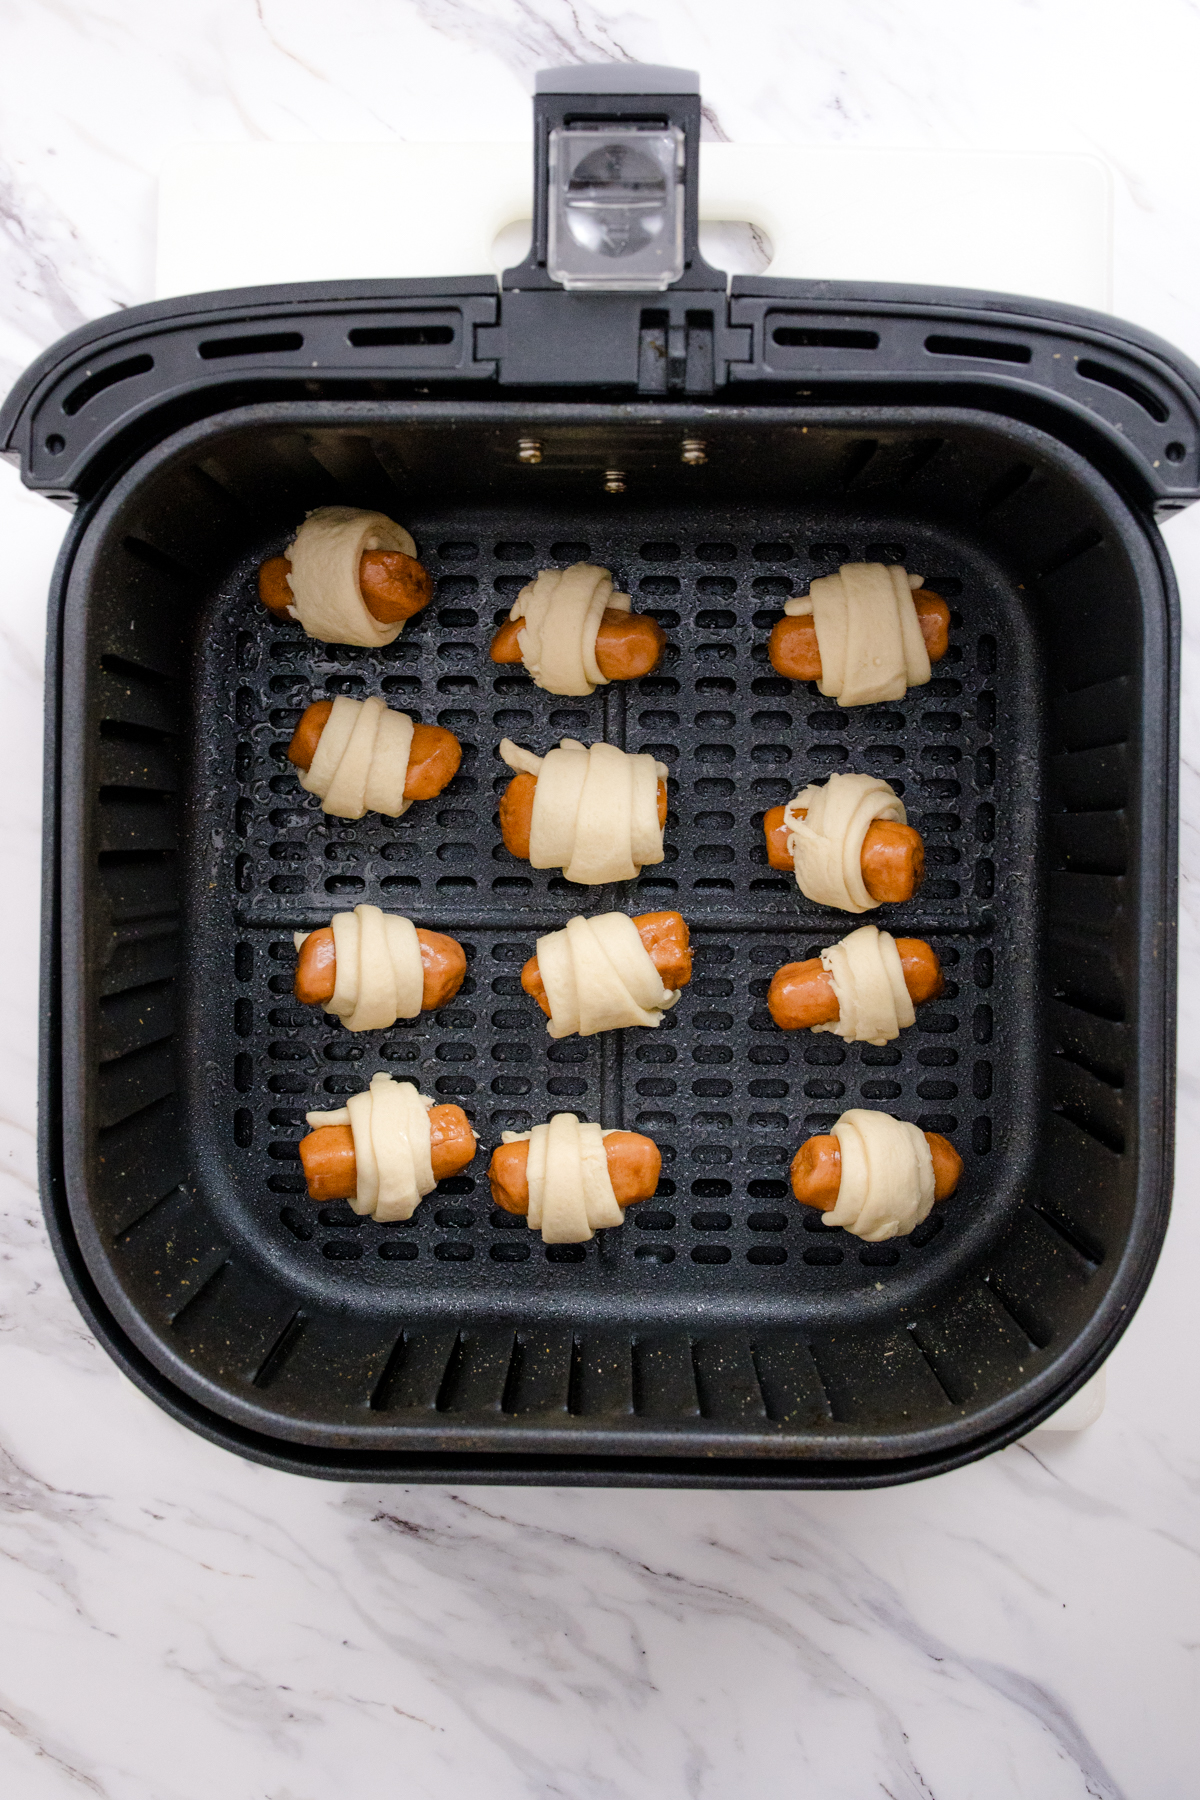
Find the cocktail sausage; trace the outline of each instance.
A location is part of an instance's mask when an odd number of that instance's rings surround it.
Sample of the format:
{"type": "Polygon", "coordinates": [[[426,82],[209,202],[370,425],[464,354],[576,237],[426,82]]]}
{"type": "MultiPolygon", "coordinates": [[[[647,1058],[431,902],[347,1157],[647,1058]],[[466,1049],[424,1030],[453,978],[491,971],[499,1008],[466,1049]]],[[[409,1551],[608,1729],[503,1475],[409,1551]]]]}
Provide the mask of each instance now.
{"type": "MultiPolygon", "coordinates": [[[[317,1202],[351,1198],[357,1191],[357,1169],[352,1128],[348,1125],[333,1125],[316,1128],[300,1141],[299,1151],[310,1198],[317,1202]]],[[[466,1115],[458,1105],[448,1104],[433,1106],[429,1112],[432,1169],[436,1182],[449,1177],[466,1167],[475,1155],[478,1144],[466,1115]]]]}
{"type": "MultiPolygon", "coordinates": [[[[462,747],[453,733],[443,727],[414,723],[403,794],[406,800],[421,800],[435,797],[447,786],[457,772],[462,760],[462,747]]],[[[327,700],[313,702],[307,707],[295,729],[288,750],[288,758],[298,769],[310,769],[322,733],[332,711],[333,703],[327,700]]]]}
{"type": "MultiPolygon", "coordinates": [[[[691,981],[692,957],[687,924],[678,912],[667,911],[637,916],[632,921],[666,988],[678,990],[691,981]]],[[[547,1017],[552,1016],[536,954],[526,962],[521,973],[521,984],[524,991],[535,999],[547,1017]]]]}
{"type": "MultiPolygon", "coordinates": [[[[822,665],[813,614],[803,614],[798,616],[786,616],[774,625],[768,641],[768,657],[776,671],[788,678],[804,681],[820,681],[822,665]]],[[[917,590],[912,596],[930,662],[934,664],[945,656],[949,641],[950,609],[943,597],[926,590],[917,590]]]]}
{"type": "MultiPolygon", "coordinates": [[[[836,1021],[840,1015],[839,1005],[830,976],[820,957],[784,964],[772,978],[767,997],[768,1009],[776,1025],[785,1030],[803,1029],[836,1021]]],[[[915,1006],[936,997],[944,990],[944,980],[936,953],[922,940],[899,938],[894,941],[899,954],[906,987],[915,1006]]]]}
{"type": "MultiPolygon", "coordinates": [[[[530,836],[537,777],[527,772],[522,772],[515,775],[506,788],[499,802],[499,816],[502,838],[505,848],[515,857],[528,861],[530,850],[530,836]]],[[[668,795],[665,781],[659,780],[657,787],[657,809],[659,826],[665,826],[668,809],[668,795]]]]}
{"type": "MultiPolygon", "coordinates": [[[[913,827],[894,821],[877,819],[868,827],[863,844],[861,866],[864,883],[871,898],[882,903],[896,903],[911,899],[924,878],[924,844],[919,834],[913,827]]],[[[764,825],[769,867],[792,872],[794,865],[786,847],[788,833],[784,823],[785,807],[776,805],[765,812],[764,825]]]]}
{"type": "MultiPolygon", "coordinates": [[[[617,1204],[624,1207],[651,1197],[657,1189],[661,1168],[661,1156],[656,1144],[648,1137],[633,1132],[614,1132],[603,1138],[609,1174],[617,1204]]],[[[492,1196],[496,1205],[511,1214],[524,1216],[529,1210],[529,1192],[527,1176],[528,1140],[500,1145],[493,1153],[488,1172],[492,1196]]]]}
{"type": "MultiPolygon", "coordinates": [[[[438,1008],[456,996],[466,975],[466,956],[459,942],[444,934],[416,928],[423,969],[422,1011],[438,1008]]],[[[296,999],[306,1005],[324,1004],[333,997],[336,978],[336,953],[332,928],[324,927],[309,934],[299,950],[294,988],[296,999]]]]}
{"type": "MultiPolygon", "coordinates": [[[[602,616],[595,643],[596,666],[607,681],[635,679],[651,672],[656,665],[667,642],[666,635],[653,617],[615,608],[606,608],[602,616]]],[[[518,637],[525,621],[508,619],[499,629],[493,639],[490,652],[491,659],[498,664],[521,664],[522,658],[518,637]]]]}
{"type": "MultiPolygon", "coordinates": [[[[824,1211],[832,1211],[836,1205],[841,1182],[841,1152],[837,1137],[831,1134],[813,1136],[801,1145],[792,1161],[790,1173],[793,1194],[800,1203],[824,1211]]],[[[948,1198],[956,1189],[962,1170],[962,1159],[948,1139],[938,1133],[924,1132],[932,1158],[935,1185],[934,1194],[936,1202],[948,1198]]]]}
{"type": "MultiPolygon", "coordinates": [[[[363,602],[370,614],[382,624],[391,624],[408,619],[424,608],[432,597],[433,583],[429,573],[417,559],[398,551],[368,550],[361,555],[359,567],[359,588],[363,602]]],[[[278,616],[286,616],[295,599],[287,578],[291,567],[288,557],[278,556],[268,560],[260,568],[258,576],[259,596],[265,606],[278,616]]]]}

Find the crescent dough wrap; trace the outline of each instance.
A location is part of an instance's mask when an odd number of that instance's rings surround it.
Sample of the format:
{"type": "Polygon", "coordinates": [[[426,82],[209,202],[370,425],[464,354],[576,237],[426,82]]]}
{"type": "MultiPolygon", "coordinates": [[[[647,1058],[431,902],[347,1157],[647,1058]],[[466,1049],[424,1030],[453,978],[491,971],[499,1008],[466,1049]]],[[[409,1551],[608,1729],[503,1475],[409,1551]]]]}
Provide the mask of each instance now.
{"type": "Polygon", "coordinates": [[[587,746],[566,737],[542,759],[504,738],[498,747],[502,760],[515,771],[535,774],[536,786],[530,834],[530,865],[535,868],[561,868],[566,878],[584,886],[636,878],[643,866],[665,860],[657,808],[657,783],[668,771],[650,755],[627,753],[603,742],[587,746]]]}
{"type": "Polygon", "coordinates": [[[855,914],[874,909],[879,903],[871,898],[862,876],[861,858],[866,832],[876,819],[908,823],[904,804],[885,780],[858,773],[832,774],[824,786],[809,786],[788,803],[784,814],[788,850],[793,858],[797,884],[810,900],[855,914]]]}
{"type": "Polygon", "coordinates": [[[921,587],[921,577],[909,574],[900,566],[876,563],[844,563],[836,574],[813,579],[808,597],[788,599],[783,610],[788,616],[813,615],[822,667],[818,690],[847,707],[903,698],[908,688],[929,683],[931,668],[911,590],[921,587]]]}
{"type": "Polygon", "coordinates": [[[368,1089],[350,1097],[345,1107],[334,1111],[305,1113],[311,1128],[349,1124],[353,1133],[358,1192],[349,1202],[354,1211],[381,1221],[409,1219],[422,1198],[436,1186],[432,1168],[429,1110],[434,1101],[418,1092],[414,1085],[381,1073],[374,1076],[368,1089]]]}
{"type": "MultiPolygon", "coordinates": [[[[349,1031],[386,1030],[400,1018],[413,1018],[420,1014],[424,981],[422,954],[415,926],[404,916],[386,914],[375,905],[359,904],[353,911],[334,914],[331,920],[336,954],[335,989],[330,1001],[323,1003],[325,1012],[337,1016],[349,1031]]],[[[294,933],[294,944],[298,951],[309,933],[294,933]]]]}
{"type": "Polygon", "coordinates": [[[530,1145],[527,1168],[529,1195],[528,1224],[531,1229],[540,1229],[545,1243],[575,1243],[589,1240],[597,1228],[621,1225],[625,1211],[617,1204],[608,1170],[603,1138],[607,1135],[598,1124],[581,1124],[573,1113],[560,1113],[526,1133],[503,1132],[504,1143],[528,1141],[530,1145]]]}
{"type": "Polygon", "coordinates": [[[605,608],[631,611],[631,596],[614,591],[610,570],[582,562],[561,570],[544,570],[518,594],[509,619],[525,621],[518,638],[523,662],[539,689],[561,695],[588,695],[607,682],[595,660],[595,640],[605,608]]]}
{"type": "Polygon", "coordinates": [[[875,1111],[854,1108],[842,1114],[832,1130],[840,1146],[841,1174],[837,1205],[822,1215],[825,1226],[840,1227],[866,1241],[878,1242],[909,1233],[927,1217],[934,1201],[935,1184],[931,1152],[923,1133],[914,1125],[875,1111]]]}
{"type": "Polygon", "coordinates": [[[821,952],[821,963],[829,974],[839,1007],[839,1020],[812,1026],[813,1031],[833,1033],[848,1041],[865,1041],[880,1046],[897,1037],[902,1029],[915,1023],[915,1010],[904,980],[900,955],[893,936],[868,923],[821,952]]]}
{"type": "Polygon", "coordinates": [[[322,797],[322,812],[356,820],[370,810],[397,818],[413,803],[403,798],[414,725],[408,715],[392,710],[375,695],[362,701],[338,695],[322,731],[309,770],[300,773],[301,787],[322,797]]]}
{"type": "Polygon", "coordinates": [[[679,1000],[679,990],[667,990],[630,916],[614,912],[592,918],[574,917],[564,928],[537,939],[537,959],[551,1013],[547,1029],[554,1039],[576,1034],[583,1036],[631,1026],[658,1027],[664,1012],[679,1000]]]}
{"type": "Polygon", "coordinates": [[[359,582],[359,567],[363,551],[376,549],[416,556],[416,545],[410,534],[384,514],[341,506],[326,506],[309,513],[286,553],[292,565],[287,579],[295,600],[290,610],[311,637],[323,641],[370,647],[388,645],[402,633],[404,622],[382,623],[369,612],[362,599],[359,582]]]}

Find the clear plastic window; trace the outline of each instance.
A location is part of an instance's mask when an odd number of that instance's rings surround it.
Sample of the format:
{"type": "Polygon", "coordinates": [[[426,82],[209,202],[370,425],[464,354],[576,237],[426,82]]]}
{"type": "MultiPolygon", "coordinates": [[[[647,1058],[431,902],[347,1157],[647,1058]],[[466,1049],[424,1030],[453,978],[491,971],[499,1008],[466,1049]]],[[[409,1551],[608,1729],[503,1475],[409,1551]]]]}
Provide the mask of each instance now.
{"type": "Polygon", "coordinates": [[[683,273],[683,132],[677,127],[646,129],[633,126],[558,127],[550,133],[548,269],[552,278],[568,288],[662,290],[683,273]]]}

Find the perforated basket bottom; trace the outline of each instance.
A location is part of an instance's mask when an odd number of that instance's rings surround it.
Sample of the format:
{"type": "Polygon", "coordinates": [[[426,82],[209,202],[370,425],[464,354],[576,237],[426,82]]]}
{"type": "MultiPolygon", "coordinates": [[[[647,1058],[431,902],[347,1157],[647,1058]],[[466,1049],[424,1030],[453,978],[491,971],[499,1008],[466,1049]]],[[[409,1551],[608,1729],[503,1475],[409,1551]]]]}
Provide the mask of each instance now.
{"type": "Polygon", "coordinates": [[[281,550],[295,521],[283,519],[213,600],[198,672],[193,794],[213,828],[194,830],[186,989],[194,1054],[183,1071],[197,1172],[233,1238],[296,1292],[399,1317],[710,1321],[883,1322],[976,1259],[1010,1220],[1033,1155],[1038,1080],[1035,1036],[1039,685],[1024,599],[983,552],[924,524],[817,514],[635,512],[620,502],[573,515],[480,508],[407,519],[437,583],[434,603],[381,653],[322,645],[266,615],[254,595],[257,560],[281,550]],[[764,1000],[772,972],[854,928],[854,919],[813,905],[765,863],[762,811],[837,769],[876,772],[893,783],[926,841],[927,879],[914,903],[874,915],[893,934],[927,937],[944,962],[947,992],[885,1049],[775,1029],[764,1000]],[[505,734],[541,753],[563,734],[652,752],[671,769],[666,861],[630,885],[586,890],[513,859],[501,845],[496,800],[510,777],[495,748],[505,734]],[[786,597],[844,560],[902,561],[952,604],[951,648],[928,684],[899,703],[843,712],[811,686],[778,678],[766,660],[766,639],[786,597]],[[407,1225],[380,1225],[307,1199],[296,1150],[307,1108],[335,1106],[383,1069],[467,1110],[482,1146],[471,1168],[430,1195],[407,1225]],[[578,912],[674,908],[689,921],[696,953],[694,980],[661,1028],[552,1043],[518,976],[539,935],[578,912]],[[868,1247],[794,1204],[786,1180],[795,1146],[851,1105],[877,1106],[951,1137],[966,1163],[959,1193],[906,1240],[868,1247]],[[501,1134],[563,1111],[652,1134],[664,1155],[658,1195],[585,1246],[551,1246],[490,1204],[485,1165],[501,1134]],[[654,675],[577,700],[548,696],[486,655],[495,624],[540,566],[598,560],[666,629],[671,645],[654,675]],[[468,980],[450,1007],[379,1034],[356,1035],[292,998],[293,929],[312,929],[361,900],[458,936],[470,958],[468,980]],[[327,820],[285,759],[290,732],[309,699],[378,693],[416,718],[450,727],[464,744],[463,769],[444,794],[397,819],[327,820]]]}

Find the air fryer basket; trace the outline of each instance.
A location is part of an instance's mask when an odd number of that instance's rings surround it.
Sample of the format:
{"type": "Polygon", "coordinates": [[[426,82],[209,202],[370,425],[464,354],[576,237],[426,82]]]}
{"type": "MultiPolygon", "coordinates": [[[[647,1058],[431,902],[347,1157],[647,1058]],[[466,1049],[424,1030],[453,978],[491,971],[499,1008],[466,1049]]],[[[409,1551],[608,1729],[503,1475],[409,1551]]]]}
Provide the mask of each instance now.
{"type": "Polygon", "coordinates": [[[64,570],[57,775],[62,787],[50,964],[61,973],[61,1120],[51,1119],[50,1217],[81,1303],[134,1377],[197,1429],[275,1465],[341,1477],[865,1486],[954,1466],[1027,1430],[1098,1365],[1145,1288],[1165,1223],[1171,1113],[1176,615],[1171,579],[1153,526],[1085,459],[1044,430],[968,406],[686,406],[407,398],[265,402],[222,410],[147,447],[85,513],[64,570]],[[898,787],[929,848],[926,887],[887,924],[931,939],[950,976],[946,995],[886,1050],[773,1028],[763,999],[771,972],[845,928],[764,864],[762,810],[837,767],[878,770],[898,787]],[[671,767],[667,861],[628,886],[590,893],[508,857],[496,821],[501,735],[543,750],[564,733],[652,750],[671,767]],[[952,601],[951,651],[928,685],[894,706],[849,712],[771,671],[764,645],[785,596],[847,558],[901,559],[952,601]],[[281,550],[305,509],[331,500],[378,506],[409,525],[437,582],[435,602],[381,653],[321,645],[265,614],[254,595],[257,563],[281,550]],[[296,1151],[307,1107],[334,1104],[382,1068],[466,1107],[483,1147],[470,1169],[432,1194],[408,1225],[382,1225],[306,1199],[296,1151]],[[695,980],[661,1030],[551,1043],[516,977],[537,936],[576,910],[680,908],[697,945],[695,980]],[[852,1104],[874,1104],[951,1135],[966,1161],[960,1193],[908,1239],[871,1247],[806,1217],[786,1189],[791,1151],[852,1104]],[[587,1246],[552,1246],[489,1204],[485,1163],[500,1134],[562,1109],[654,1134],[665,1155],[659,1195],[587,1246]],[[291,999],[292,935],[363,898],[459,936],[471,958],[465,990],[448,1010],[362,1038],[291,999]],[[600,560],[668,630],[672,650],[650,678],[564,701],[487,658],[493,625],[539,566],[600,560]],[[464,741],[463,770],[443,796],[396,820],[327,820],[299,787],[284,752],[308,697],[374,691],[464,741]],[[706,440],[705,467],[679,462],[686,435],[706,440]],[[519,437],[542,442],[539,466],[517,460],[519,437]],[[607,467],[626,471],[625,495],[602,491],[607,467]]]}
{"type": "Polygon", "coordinates": [[[723,276],[698,253],[699,86],[690,72],[620,64],[542,72],[534,104],[533,236],[527,260],[495,280],[341,282],[201,295],[143,306],[81,328],[40,357],[0,410],[0,445],[36,489],[80,507],[54,579],[48,649],[40,1143],[45,1213],[66,1278],[102,1343],[159,1403],[212,1439],[277,1467],[342,1478],[848,1487],[895,1482],[965,1463],[1029,1429],[1089,1376],[1133,1314],[1166,1229],[1172,1137],[1178,622],[1173,582],[1154,519],[1200,498],[1200,371],[1149,334],[1094,313],[1001,295],[723,276]],[[837,767],[879,770],[899,788],[927,843],[928,881],[887,923],[933,940],[950,982],[897,1044],[882,1049],[774,1030],[763,1003],[772,970],[845,932],[764,862],[762,811],[837,767]],[[502,735],[543,750],[564,733],[653,750],[671,769],[666,862],[614,890],[581,890],[508,857],[496,821],[502,735]],[[786,596],[851,557],[902,561],[952,601],[951,653],[902,703],[847,712],[770,670],[765,640],[786,596]],[[257,603],[254,574],[314,504],[378,505],[411,528],[437,583],[435,602],[380,654],[315,643],[257,603]],[[655,204],[682,244],[682,272],[662,293],[560,286],[548,256],[554,132],[649,125],[676,132],[682,158],[655,204]],[[361,1087],[381,1067],[467,1108],[483,1148],[399,1226],[308,1202],[297,1158],[304,1113],[361,1087]],[[660,1030],[551,1043],[517,976],[538,935],[577,911],[681,909],[697,947],[695,979],[660,1030]],[[500,1132],[562,1109],[651,1132],[664,1152],[659,1194],[586,1246],[550,1246],[489,1204],[485,1167],[500,1132]],[[785,1178],[794,1146],[859,1101],[951,1134],[966,1163],[959,1193],[908,1239],[867,1247],[794,1205],[785,1178]],[[451,1008],[360,1038],[292,1000],[292,935],[361,897],[456,934],[469,950],[468,982],[451,1008]],[[536,569],[586,557],[603,563],[667,627],[671,650],[651,677],[564,702],[487,657],[493,625],[536,569]],[[397,821],[325,819],[285,761],[291,727],[312,694],[374,692],[460,736],[464,765],[449,790],[397,821]]]}

